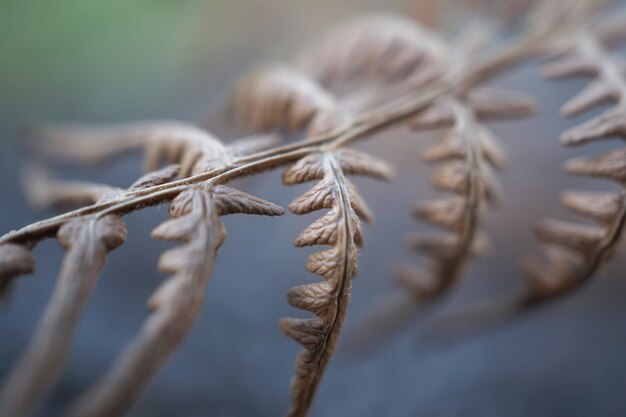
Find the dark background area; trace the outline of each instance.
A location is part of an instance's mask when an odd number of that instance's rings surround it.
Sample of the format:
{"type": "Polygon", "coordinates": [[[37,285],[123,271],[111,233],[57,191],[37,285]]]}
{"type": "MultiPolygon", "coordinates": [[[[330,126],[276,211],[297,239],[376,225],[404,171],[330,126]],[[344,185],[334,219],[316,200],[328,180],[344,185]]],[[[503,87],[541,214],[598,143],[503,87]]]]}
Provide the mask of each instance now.
{"type": "MultiPolygon", "coordinates": [[[[473,264],[448,300],[370,356],[360,357],[347,350],[348,340],[343,340],[325,375],[310,416],[314,417],[495,416],[577,417],[626,415],[626,348],[625,257],[621,254],[585,289],[507,324],[469,338],[444,343],[437,333],[437,320],[478,300],[496,299],[523,288],[523,276],[518,266],[520,257],[537,250],[531,227],[544,216],[568,217],[558,205],[558,193],[567,188],[605,189],[605,183],[567,177],[559,168],[564,160],[581,153],[600,152],[614,143],[566,151],[557,144],[558,133],[577,122],[560,119],[557,108],[585,83],[581,80],[553,83],[540,80],[534,62],[495,81],[495,85],[521,89],[536,96],[540,107],[536,117],[494,125],[509,153],[511,162],[501,177],[506,194],[500,206],[486,215],[485,226],[492,240],[492,252],[473,264]]],[[[216,105],[239,74],[259,62],[284,58],[303,41],[345,17],[369,10],[412,11],[411,1],[242,1],[157,1],[3,0],[0,6],[0,229],[3,233],[49,215],[30,210],[20,190],[20,164],[24,157],[19,129],[31,122],[69,120],[108,122],[168,118],[195,121],[219,111],[216,105]]],[[[288,306],[284,295],[290,287],[317,279],[303,268],[310,251],[292,248],[293,237],[316,217],[287,215],[281,218],[230,216],[223,219],[229,235],[220,252],[204,309],[190,336],[158,375],[130,416],[233,417],[282,415],[288,404],[288,386],[299,345],[279,333],[277,318],[301,313],[288,306]]],[[[118,353],[138,330],[147,313],[144,303],[165,276],[156,271],[157,259],[168,245],[150,239],[150,231],[168,215],[164,206],[127,216],[129,235],[125,246],[112,253],[78,328],[71,358],[62,380],[40,416],[54,416],[109,367],[118,353]]],[[[366,245],[361,254],[359,275],[355,280],[345,336],[357,326],[371,308],[395,290],[387,277],[392,261],[416,259],[401,243],[405,231],[422,229],[407,213],[412,202],[434,195],[427,182],[430,169],[419,163],[419,154],[435,135],[416,135],[399,128],[360,146],[397,166],[397,177],[389,184],[355,180],[376,215],[376,223],[366,227],[366,245]]],[[[63,251],[52,239],[36,247],[37,272],[18,281],[11,298],[0,307],[0,375],[4,374],[26,343],[52,289],[63,251]]],[[[140,155],[128,155],[105,165],[78,170],[59,166],[58,176],[91,179],[123,187],[140,175],[140,155]]],[[[236,182],[237,187],[284,206],[307,187],[282,187],[279,171],[236,182]]]]}

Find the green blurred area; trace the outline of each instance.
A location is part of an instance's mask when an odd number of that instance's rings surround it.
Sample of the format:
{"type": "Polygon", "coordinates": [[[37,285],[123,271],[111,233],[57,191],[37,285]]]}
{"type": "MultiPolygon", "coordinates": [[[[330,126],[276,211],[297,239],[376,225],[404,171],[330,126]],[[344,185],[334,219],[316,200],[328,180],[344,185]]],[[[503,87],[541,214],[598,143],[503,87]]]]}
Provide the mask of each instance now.
{"type": "Polygon", "coordinates": [[[193,62],[193,53],[199,41],[201,18],[219,0],[0,0],[0,120],[3,124],[2,130],[6,131],[7,125],[40,114],[56,102],[70,114],[80,107],[87,112],[98,110],[86,108],[93,99],[106,108],[113,107],[116,100],[124,99],[123,107],[139,107],[143,102],[150,108],[150,102],[164,98],[189,69],[193,62]]]}

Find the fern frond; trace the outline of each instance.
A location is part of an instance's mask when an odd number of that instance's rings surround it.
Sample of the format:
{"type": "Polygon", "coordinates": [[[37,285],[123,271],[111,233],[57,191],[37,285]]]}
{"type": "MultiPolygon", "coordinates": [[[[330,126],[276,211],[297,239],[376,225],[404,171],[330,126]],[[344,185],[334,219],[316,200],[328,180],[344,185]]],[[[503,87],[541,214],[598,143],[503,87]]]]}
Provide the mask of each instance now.
{"type": "Polygon", "coordinates": [[[172,276],[161,285],[149,300],[148,305],[151,313],[138,335],[107,374],[71,408],[69,415],[79,417],[96,416],[109,417],[123,415],[132,405],[158,370],[188,333],[201,309],[208,282],[211,276],[217,251],[226,236],[224,226],[217,217],[228,214],[239,213],[276,216],[284,213],[281,207],[226,186],[206,186],[191,189],[179,195],[170,206],[171,219],[163,223],[153,231],[153,237],[162,240],[182,241],[184,246],[169,250],[162,255],[159,262],[159,270],[172,276]]]}
{"type": "Polygon", "coordinates": [[[244,77],[237,84],[230,105],[232,117],[238,124],[254,132],[281,131],[288,134],[297,132],[308,126],[308,132],[310,136],[324,134],[340,126],[343,120],[347,117],[339,107],[334,98],[314,81],[291,68],[284,66],[275,65],[262,68],[244,77]]]}
{"type": "Polygon", "coordinates": [[[293,306],[313,313],[318,317],[309,319],[284,318],[280,322],[281,329],[285,334],[303,345],[305,349],[299,353],[296,362],[296,373],[291,383],[291,405],[288,412],[289,417],[301,417],[306,415],[324,371],[334,351],[347,311],[351,290],[351,280],[358,271],[358,248],[363,242],[359,215],[366,218],[370,216],[355,188],[344,176],[355,174],[387,179],[391,174],[391,169],[379,159],[352,150],[342,149],[312,154],[298,161],[283,174],[283,182],[288,185],[320,180],[317,185],[293,201],[289,209],[296,214],[303,214],[323,209],[330,209],[324,216],[305,229],[295,240],[295,246],[327,245],[332,248],[311,255],[306,266],[309,271],[324,278],[324,281],[292,288],[288,294],[288,301],[293,306]]]}
{"type": "Polygon", "coordinates": [[[39,166],[31,165],[24,168],[23,181],[23,186],[27,199],[31,205],[40,210],[51,208],[57,208],[61,209],[76,206],[84,206],[93,204],[99,201],[111,199],[124,192],[124,190],[104,184],[82,181],[64,181],[52,180],[47,172],[39,166]]]}
{"type": "Polygon", "coordinates": [[[175,121],[160,121],[156,122],[141,122],[101,127],[84,125],[42,126],[33,133],[38,140],[36,150],[47,156],[84,163],[95,163],[128,151],[140,149],[145,151],[145,171],[153,171],[159,168],[163,159],[180,165],[180,177],[184,178],[192,174],[203,172],[222,167],[228,160],[229,152],[223,144],[209,133],[193,125],[175,121]]]}
{"type": "Polygon", "coordinates": [[[298,68],[327,88],[332,91],[348,83],[370,81],[379,81],[392,82],[412,80],[412,85],[419,85],[431,80],[435,76],[440,74],[439,60],[447,54],[447,47],[436,35],[412,20],[389,14],[378,14],[358,18],[339,26],[312,43],[296,60],[298,68]]]}
{"type": "MultiPolygon", "coordinates": [[[[485,235],[480,232],[481,217],[487,205],[495,204],[501,192],[494,172],[504,167],[507,161],[506,155],[495,136],[484,123],[494,120],[514,118],[530,115],[534,108],[534,101],[526,95],[520,93],[486,88],[475,88],[465,92],[456,92],[445,97],[409,121],[409,126],[414,130],[446,128],[445,136],[423,154],[425,163],[438,164],[431,178],[431,183],[435,189],[451,192],[454,196],[419,203],[412,211],[416,218],[435,227],[446,229],[445,233],[413,234],[406,237],[407,247],[426,255],[425,268],[419,268],[409,265],[397,265],[393,271],[394,278],[404,291],[385,301],[371,312],[357,337],[359,349],[372,347],[403,326],[419,312],[423,311],[426,303],[439,299],[449,291],[463,274],[472,256],[484,252],[487,245],[485,235]]],[[[463,52],[458,52],[451,60],[462,59],[463,52]]]]}
{"type": "Polygon", "coordinates": [[[122,244],[126,236],[125,224],[116,216],[108,216],[103,218],[77,219],[66,223],[59,231],[57,237],[60,244],[67,250],[54,291],[28,347],[10,373],[0,393],[0,416],[15,417],[29,415],[51,390],[62,371],[68,354],[75,329],[82,310],[92,291],[104,264],[107,253],[122,244]]]}
{"type": "MultiPolygon", "coordinates": [[[[236,120],[253,132],[291,134],[307,132],[304,137],[279,147],[270,135],[248,138],[227,146],[197,126],[178,122],[151,122],[99,128],[77,126],[44,128],[40,134],[48,139],[38,147],[45,154],[91,163],[131,150],[144,150],[150,172],[167,160],[177,166],[150,173],[126,191],[91,183],[64,183],[37,176],[31,183],[40,204],[92,204],[30,225],[0,237],[0,290],[16,275],[33,269],[29,248],[58,232],[61,242],[71,242],[55,294],[33,344],[11,378],[0,402],[9,415],[22,414],[47,392],[65,357],[75,323],[108,250],[121,243],[121,215],[169,201],[172,218],[155,229],[154,237],[184,242],[182,246],[168,251],[160,258],[160,269],[171,275],[149,300],[150,314],[138,336],[107,375],[72,408],[70,416],[116,416],[126,411],[188,332],[200,310],[217,251],[225,236],[219,216],[231,213],[282,215],[278,206],[221,185],[266,170],[294,164],[283,174],[285,184],[319,182],[289,205],[295,215],[324,209],[328,211],[297,236],[294,243],[299,247],[322,245],[329,247],[308,257],[307,269],[325,280],[289,290],[289,304],[316,314],[312,319],[282,319],[281,330],[304,346],[297,359],[289,417],[305,416],[336,346],[343,324],[358,263],[358,248],[364,242],[360,221],[372,219],[371,211],[346,176],[354,174],[386,179],[392,172],[384,162],[345,146],[408,121],[414,130],[447,127],[446,136],[423,156],[426,162],[439,164],[431,180],[433,186],[453,195],[418,205],[413,213],[423,221],[447,231],[432,235],[410,235],[408,245],[426,255],[427,270],[402,269],[399,278],[410,290],[402,293],[405,303],[391,305],[385,318],[411,315],[428,300],[438,299],[459,279],[471,256],[484,250],[485,242],[479,231],[483,208],[497,200],[498,188],[493,171],[505,165],[506,157],[484,123],[491,120],[525,115],[532,106],[524,96],[482,88],[483,82],[556,41],[569,48],[561,58],[576,50],[580,54],[551,68],[554,75],[582,72],[600,76],[595,83],[565,107],[565,114],[577,114],[606,101],[619,101],[613,110],[563,135],[565,145],[578,145],[614,135],[624,136],[625,90],[621,67],[601,49],[599,40],[609,42],[624,33],[623,28],[588,29],[572,45],[563,39],[578,30],[604,0],[553,0],[541,2],[534,22],[522,34],[495,46],[482,44],[495,25],[482,28],[454,45],[412,22],[391,16],[377,16],[352,23],[321,39],[295,61],[294,68],[272,67],[247,77],[235,92],[232,110],[236,120]],[[98,235],[99,225],[114,221],[111,238],[98,235]],[[592,57],[581,63],[581,56],[592,52],[592,57]],[[87,277],[71,283],[70,276],[87,277]],[[66,293],[78,294],[68,301],[66,293]]],[[[596,220],[599,226],[583,226],[549,221],[539,228],[538,236],[549,244],[549,267],[530,266],[536,276],[527,303],[555,296],[591,277],[614,251],[626,218],[626,192],[595,196],[578,192],[565,195],[563,203],[573,211],[596,220]]],[[[566,166],[571,173],[609,179],[626,184],[625,151],[617,150],[601,156],[573,161],[566,166]]],[[[380,320],[382,327],[393,328],[391,321],[380,320]]],[[[519,305],[498,310],[509,314],[519,305]]]]}
{"type": "Polygon", "coordinates": [[[180,174],[180,167],[177,163],[172,165],[169,165],[155,171],[149,172],[142,176],[131,185],[128,190],[132,192],[143,190],[148,188],[165,184],[175,180],[180,174]]]}
{"type": "Polygon", "coordinates": [[[23,171],[23,187],[27,198],[32,206],[40,210],[54,208],[81,207],[112,200],[128,192],[136,192],[151,187],[167,183],[175,179],[179,174],[180,169],[178,165],[170,165],[159,170],[147,173],[136,181],[126,190],[105,184],[84,181],[62,180],[52,179],[43,167],[28,164],[23,171]]]}
{"type": "MultiPolygon", "coordinates": [[[[537,238],[547,246],[543,261],[535,257],[526,259],[525,264],[530,287],[524,301],[525,306],[557,297],[581,286],[593,278],[596,274],[612,257],[622,237],[626,218],[626,188],[620,192],[606,193],[590,193],[578,191],[565,192],[562,199],[564,207],[574,213],[592,220],[596,225],[579,224],[552,220],[543,221],[536,230],[537,238]]],[[[595,76],[594,80],[580,93],[563,106],[562,113],[569,117],[592,110],[604,103],[615,103],[611,108],[598,116],[564,132],[560,139],[563,146],[579,146],[618,137],[626,138],[626,72],[623,63],[611,56],[596,34],[584,28],[567,44],[561,45],[557,55],[543,71],[546,76],[553,78],[581,75],[595,76]]],[[[613,181],[624,187],[626,183],[626,149],[619,148],[599,155],[572,159],[565,164],[565,169],[569,174],[613,181]]]]}

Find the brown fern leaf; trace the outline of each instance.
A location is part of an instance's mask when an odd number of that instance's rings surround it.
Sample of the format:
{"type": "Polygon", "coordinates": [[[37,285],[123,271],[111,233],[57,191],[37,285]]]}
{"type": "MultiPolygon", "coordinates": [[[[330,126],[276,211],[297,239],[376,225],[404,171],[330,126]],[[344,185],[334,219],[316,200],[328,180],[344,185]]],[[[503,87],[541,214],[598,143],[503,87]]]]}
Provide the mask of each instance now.
{"type": "Polygon", "coordinates": [[[31,274],[34,270],[35,264],[35,260],[30,251],[26,248],[24,246],[11,244],[0,245],[0,300],[9,292],[10,285],[17,276],[25,274],[31,274]]]}
{"type": "MultiPolygon", "coordinates": [[[[534,111],[534,100],[526,94],[477,86],[468,90],[462,89],[448,93],[408,121],[410,129],[418,131],[445,128],[446,132],[441,140],[423,155],[424,162],[439,164],[430,181],[435,188],[457,194],[452,197],[421,203],[412,210],[415,217],[434,226],[447,229],[448,233],[412,234],[405,241],[410,248],[426,255],[426,268],[419,268],[409,265],[400,265],[393,269],[395,279],[405,291],[395,294],[371,312],[355,337],[357,350],[371,349],[403,326],[425,307],[426,302],[440,299],[461,277],[471,257],[486,247],[486,238],[478,231],[485,203],[495,203],[501,190],[493,172],[506,164],[506,156],[494,134],[483,124],[489,121],[527,116],[534,111]]],[[[442,49],[438,61],[450,67],[463,67],[471,61],[471,57],[492,41],[493,32],[470,24],[453,44],[442,49]]]]}
{"type": "Polygon", "coordinates": [[[55,288],[31,341],[21,358],[11,371],[0,393],[0,416],[28,416],[49,393],[62,371],[71,346],[72,337],[82,310],[92,291],[104,263],[107,253],[122,244],[126,236],[126,227],[118,216],[107,216],[102,218],[76,219],[67,223],[59,230],[57,238],[61,244],[67,250],[55,288]]]}
{"type": "Polygon", "coordinates": [[[137,191],[156,186],[168,183],[176,179],[180,174],[180,166],[176,164],[173,164],[158,170],[147,173],[134,182],[129,188],[128,191],[137,191]]]}
{"type": "Polygon", "coordinates": [[[254,132],[281,131],[288,134],[295,133],[308,126],[308,134],[312,136],[327,133],[333,129],[339,127],[346,117],[341,110],[333,97],[314,81],[291,68],[275,65],[265,67],[245,76],[236,86],[230,105],[230,112],[235,122],[254,132]]]}
{"type": "Polygon", "coordinates": [[[378,14],[355,19],[332,30],[316,41],[297,58],[298,66],[304,73],[312,77],[325,87],[332,90],[348,82],[382,80],[388,82],[394,82],[411,78],[424,80],[440,73],[439,60],[447,54],[447,47],[437,36],[410,19],[389,14],[378,14]]]}
{"type": "Polygon", "coordinates": [[[23,173],[23,186],[26,195],[31,205],[40,210],[51,208],[81,207],[114,199],[128,192],[133,192],[170,182],[178,176],[180,170],[178,165],[170,165],[160,170],[148,173],[140,178],[126,190],[104,184],[84,181],[60,180],[52,179],[42,167],[28,164],[23,173]]]}
{"type": "Polygon", "coordinates": [[[345,175],[358,174],[387,179],[392,171],[379,159],[354,151],[343,149],[313,154],[298,161],[283,174],[283,182],[289,185],[317,180],[321,181],[309,191],[292,202],[288,209],[297,214],[303,214],[323,209],[330,209],[324,216],[305,229],[295,240],[295,246],[328,245],[332,248],[310,255],[306,268],[314,274],[324,277],[324,281],[292,288],[288,294],[288,301],[292,306],[313,312],[317,317],[308,319],[283,318],[280,322],[281,329],[285,334],[303,345],[305,349],[300,352],[296,361],[296,373],[291,383],[291,405],[288,412],[289,417],[301,417],[306,415],[326,366],[334,352],[350,301],[351,281],[358,268],[358,248],[363,242],[359,217],[369,217],[369,213],[353,185],[346,179],[345,175]]]}
{"type": "Polygon", "coordinates": [[[147,303],[151,313],[138,335],[107,374],[74,405],[69,412],[69,416],[92,417],[99,416],[106,417],[121,416],[129,409],[159,368],[173,352],[189,331],[201,309],[208,282],[211,276],[217,251],[226,236],[224,227],[217,216],[234,213],[254,214],[275,216],[283,214],[283,209],[273,204],[229,187],[208,185],[193,188],[180,194],[170,205],[171,220],[164,222],[152,232],[156,239],[183,242],[184,246],[169,250],[162,255],[159,262],[160,271],[173,275],[161,285],[147,303]]]}
{"type": "MultiPolygon", "coordinates": [[[[424,222],[447,229],[450,233],[410,237],[407,242],[409,246],[428,256],[428,267],[426,271],[409,274],[406,268],[398,275],[399,281],[411,291],[417,299],[430,299],[442,294],[455,283],[462,274],[469,259],[478,245],[480,217],[486,202],[495,203],[499,188],[492,170],[502,168],[506,162],[506,158],[495,137],[479,120],[518,114],[522,102],[515,97],[498,93],[497,98],[503,104],[500,111],[484,110],[490,107],[488,99],[462,101],[457,99],[449,99],[438,105],[443,113],[451,113],[453,125],[441,141],[424,154],[425,162],[441,164],[433,173],[432,184],[437,188],[454,192],[457,196],[418,204],[414,210],[414,215],[424,222]]],[[[425,127],[423,118],[420,127],[425,127]]]]}
{"type": "Polygon", "coordinates": [[[409,265],[400,265],[394,268],[393,274],[396,281],[405,291],[394,295],[372,311],[356,337],[358,349],[371,349],[403,326],[426,306],[426,302],[438,300],[451,289],[463,274],[472,256],[484,252],[487,245],[485,235],[479,232],[481,218],[487,203],[496,203],[500,191],[494,172],[506,165],[506,156],[494,135],[482,122],[496,119],[514,117],[531,113],[533,102],[526,96],[516,93],[485,89],[469,92],[465,98],[446,97],[411,121],[410,126],[417,130],[443,127],[447,128],[443,138],[423,155],[424,162],[439,164],[430,181],[435,188],[452,192],[454,196],[420,203],[413,208],[413,215],[422,221],[448,231],[423,234],[411,234],[405,239],[408,247],[426,256],[425,268],[419,268],[409,265]]]}
{"type": "Polygon", "coordinates": [[[99,201],[111,199],[125,191],[108,185],[84,181],[61,181],[51,179],[49,175],[41,166],[29,165],[23,171],[23,187],[29,203],[37,209],[42,210],[50,208],[57,208],[61,209],[76,206],[84,206],[93,204],[99,201]]]}
{"type": "MultiPolygon", "coordinates": [[[[116,199],[122,195],[169,182],[178,176],[179,169],[178,165],[172,165],[155,172],[148,173],[139,179],[127,190],[114,187],[105,184],[82,181],[60,180],[52,179],[43,167],[32,164],[27,164],[23,171],[23,184],[26,196],[32,206],[40,210],[52,208],[80,207],[116,199]]],[[[30,252],[21,246],[7,245],[5,251],[0,250],[0,298],[7,294],[11,280],[20,274],[33,272],[34,260],[30,252]]]]}
{"type": "Polygon", "coordinates": [[[140,122],[120,125],[99,127],[75,125],[59,126],[44,126],[34,131],[34,136],[39,139],[36,150],[50,157],[60,158],[85,163],[95,163],[130,150],[141,149],[145,151],[145,167],[147,171],[153,171],[159,168],[163,159],[180,165],[179,177],[184,178],[190,175],[223,167],[230,159],[227,147],[209,133],[193,125],[175,121],[159,121],[155,122],[140,122]]]}
{"type": "MultiPolygon", "coordinates": [[[[564,207],[572,212],[592,220],[596,225],[579,224],[546,219],[536,230],[537,238],[547,246],[544,261],[533,257],[524,261],[530,286],[524,302],[526,306],[554,298],[584,285],[610,260],[620,241],[626,220],[626,188],[620,192],[610,193],[591,193],[579,191],[571,191],[564,194],[562,200],[564,207]]],[[[559,45],[559,53],[543,71],[546,76],[553,78],[580,75],[590,75],[595,77],[589,86],[563,106],[562,113],[566,116],[573,116],[594,109],[601,104],[613,102],[613,107],[596,117],[563,133],[560,139],[563,146],[577,146],[617,137],[626,138],[626,72],[622,63],[612,57],[595,34],[588,30],[583,30],[567,44],[559,45]]],[[[569,160],[565,165],[565,170],[571,174],[615,181],[623,187],[626,182],[626,149],[619,148],[600,155],[569,160]]]]}
{"type": "MultiPolygon", "coordinates": [[[[441,164],[434,172],[431,182],[435,188],[450,191],[460,196],[421,203],[413,211],[417,218],[430,224],[448,229],[453,234],[437,234],[423,237],[412,235],[407,240],[408,245],[419,252],[424,252],[429,258],[427,272],[412,272],[410,267],[402,267],[397,275],[400,282],[411,289],[419,300],[437,297],[452,285],[462,273],[470,256],[486,246],[478,231],[483,202],[496,202],[499,192],[499,186],[493,172],[506,164],[506,156],[494,134],[482,123],[494,120],[523,117],[531,114],[534,109],[534,101],[526,95],[520,93],[486,88],[475,88],[470,91],[442,99],[410,121],[409,126],[415,130],[442,128],[448,129],[443,138],[423,155],[424,162],[441,164]]],[[[467,60],[469,51],[461,48],[457,53],[457,59],[467,60]]]]}

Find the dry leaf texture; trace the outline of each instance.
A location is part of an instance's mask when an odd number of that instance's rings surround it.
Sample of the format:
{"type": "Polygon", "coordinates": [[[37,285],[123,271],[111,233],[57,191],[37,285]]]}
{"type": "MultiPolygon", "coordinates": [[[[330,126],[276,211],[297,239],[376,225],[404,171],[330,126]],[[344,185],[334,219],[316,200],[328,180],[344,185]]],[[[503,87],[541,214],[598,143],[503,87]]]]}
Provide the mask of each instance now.
{"type": "Polygon", "coordinates": [[[412,77],[425,81],[431,78],[426,75],[440,72],[439,61],[445,57],[447,52],[446,45],[435,35],[412,20],[392,15],[379,14],[356,19],[330,31],[315,42],[296,59],[297,65],[303,73],[318,81],[321,85],[331,90],[347,83],[374,81],[383,81],[390,82],[405,81],[412,77]]]}
{"type": "Polygon", "coordinates": [[[107,374],[72,407],[68,415],[79,417],[104,417],[121,416],[128,410],[160,367],[188,333],[202,307],[208,282],[211,276],[218,248],[225,238],[225,230],[218,216],[234,213],[269,215],[281,215],[284,211],[276,205],[226,186],[206,186],[191,189],[179,195],[170,205],[171,219],[162,224],[152,232],[156,239],[183,242],[183,246],[169,250],[162,255],[159,262],[159,269],[172,276],[162,284],[149,300],[148,306],[151,312],[138,335],[107,374]]]}
{"type": "Polygon", "coordinates": [[[237,85],[233,94],[230,112],[234,120],[240,125],[254,132],[275,131],[277,130],[288,134],[297,132],[308,126],[308,132],[310,136],[322,134],[340,126],[345,117],[334,98],[314,81],[293,69],[283,66],[275,65],[262,68],[244,77],[237,85]]]}
{"type": "MultiPolygon", "coordinates": [[[[534,101],[528,96],[515,92],[480,87],[464,91],[451,92],[409,121],[409,126],[414,130],[445,129],[443,137],[422,156],[426,163],[438,165],[431,178],[431,183],[436,189],[451,192],[454,196],[419,203],[411,210],[416,218],[447,232],[415,233],[407,236],[406,241],[410,248],[425,255],[425,267],[419,268],[409,265],[399,265],[394,268],[394,277],[404,291],[384,301],[371,312],[357,337],[359,349],[368,349],[388,338],[392,332],[397,331],[424,308],[424,302],[440,299],[461,277],[472,255],[485,251],[486,237],[479,232],[481,218],[487,204],[495,203],[501,190],[494,172],[506,164],[506,156],[495,136],[484,123],[489,121],[527,116],[534,110],[534,101]]],[[[460,38],[456,46],[449,46],[448,65],[465,65],[474,50],[490,39],[470,26],[460,38]]]]}
{"type": "Polygon", "coordinates": [[[297,162],[283,174],[284,184],[295,184],[318,180],[317,184],[290,204],[289,209],[296,214],[304,214],[323,209],[329,209],[325,215],[306,228],[293,243],[298,247],[324,245],[332,248],[311,255],[306,266],[309,271],[324,278],[324,281],[292,288],[288,294],[288,301],[292,306],[313,312],[317,317],[308,319],[284,318],[279,324],[284,333],[304,346],[296,361],[296,372],[291,384],[291,405],[287,415],[291,417],[301,417],[306,415],[326,366],[334,352],[347,311],[351,290],[351,280],[358,270],[358,247],[364,243],[359,217],[366,219],[370,218],[369,211],[354,186],[346,179],[346,175],[356,174],[385,179],[391,176],[391,171],[383,161],[354,150],[343,149],[309,155],[297,162]]]}
{"type": "Polygon", "coordinates": [[[38,151],[50,156],[92,164],[130,150],[141,149],[145,150],[145,171],[154,171],[160,167],[162,160],[166,159],[169,163],[180,164],[179,176],[183,178],[193,174],[219,168],[228,163],[230,155],[226,146],[209,133],[193,125],[175,121],[159,121],[155,122],[141,122],[119,125],[97,127],[85,125],[43,126],[34,133],[41,141],[38,145],[38,151]]]}
{"type": "Polygon", "coordinates": [[[413,235],[407,236],[407,245],[428,256],[428,269],[423,272],[409,272],[412,270],[403,267],[398,277],[418,298],[428,298],[440,295],[458,279],[472,253],[479,252],[486,244],[484,238],[479,238],[478,230],[481,214],[486,203],[495,203],[501,191],[494,172],[506,165],[506,156],[494,134],[483,123],[495,119],[521,117],[530,114],[533,109],[533,101],[528,97],[519,93],[482,88],[473,90],[463,96],[445,98],[412,121],[411,126],[415,129],[424,129],[440,127],[446,128],[443,138],[423,155],[424,162],[439,164],[431,179],[432,185],[437,189],[453,192],[456,196],[419,203],[413,210],[413,214],[422,221],[449,230],[446,234],[413,235]]]}
{"type": "MultiPolygon", "coordinates": [[[[561,295],[588,282],[612,256],[622,236],[626,217],[626,191],[596,193],[577,191],[569,191],[563,194],[562,203],[570,211],[594,222],[582,224],[555,220],[544,220],[536,229],[537,238],[546,246],[543,260],[534,257],[526,259],[525,264],[530,288],[525,300],[525,304],[532,304],[561,295]]],[[[597,36],[590,30],[584,28],[566,42],[560,43],[553,51],[555,56],[550,64],[544,68],[544,74],[551,78],[585,75],[595,77],[587,87],[564,105],[561,112],[566,116],[571,117],[594,109],[603,103],[614,103],[610,109],[587,121],[564,132],[560,139],[563,146],[581,146],[593,142],[617,138],[626,138],[626,70],[623,63],[612,56],[597,36]]],[[[565,163],[565,169],[569,174],[609,180],[617,183],[623,188],[626,183],[626,149],[619,148],[598,155],[573,159],[565,163]]]]}
{"type": "MultiPolygon", "coordinates": [[[[597,77],[590,87],[563,108],[571,116],[610,101],[617,102],[611,110],[563,135],[562,143],[574,146],[615,136],[626,137],[626,90],[623,65],[608,55],[604,44],[626,34],[624,18],[599,30],[580,27],[603,0],[553,0],[541,3],[530,28],[504,45],[484,47],[481,29],[452,46],[410,20],[382,15],[356,20],[319,39],[296,60],[293,68],[270,66],[245,78],[234,91],[231,110],[236,121],[261,136],[245,138],[228,146],[194,125],[172,121],[139,123],[105,127],[65,126],[45,127],[37,132],[47,140],[37,146],[43,154],[93,163],[130,150],[144,150],[149,173],[126,190],[92,183],[52,181],[35,169],[29,171],[26,187],[35,205],[91,205],[25,227],[0,238],[0,292],[17,274],[31,272],[34,262],[29,251],[38,241],[56,234],[68,250],[52,300],[31,345],[9,379],[0,402],[1,417],[24,415],[49,391],[62,366],[79,313],[92,288],[107,252],[122,242],[125,230],[118,216],[168,201],[172,218],[153,231],[156,238],[183,242],[182,246],[164,253],[159,267],[171,275],[149,300],[150,314],[141,331],[108,373],[69,410],[72,417],[123,415],[186,334],[199,311],[224,230],[217,216],[232,213],[279,215],[282,208],[220,184],[269,169],[294,164],[283,174],[286,185],[318,181],[311,189],[293,201],[289,210],[298,214],[329,210],[296,238],[296,246],[324,245],[330,248],[310,255],[307,268],[325,280],[293,288],[288,295],[289,304],[316,314],[314,319],[282,319],[282,330],[305,347],[297,357],[289,417],[305,417],[338,340],[350,298],[351,279],[356,275],[358,247],[363,244],[360,219],[370,220],[371,212],[346,176],[355,174],[388,179],[391,170],[380,159],[346,148],[348,144],[408,120],[413,129],[446,128],[445,136],[423,156],[426,162],[439,164],[431,180],[435,187],[453,193],[451,197],[423,203],[414,210],[417,217],[448,232],[409,238],[409,244],[426,255],[427,268],[424,273],[403,275],[410,304],[440,296],[457,281],[472,254],[482,246],[479,231],[482,210],[498,193],[493,171],[504,163],[505,156],[484,123],[491,120],[526,115],[532,106],[527,98],[518,94],[490,90],[478,85],[548,44],[561,51],[547,71],[552,76],[586,74],[597,77]],[[278,147],[273,133],[295,136],[308,129],[307,137],[278,147]],[[154,172],[165,160],[176,165],[154,172]]],[[[615,250],[626,218],[625,192],[600,194],[568,193],[563,199],[568,208],[596,221],[598,226],[546,222],[537,233],[548,245],[549,264],[530,263],[532,287],[527,303],[552,297],[587,281],[615,250]]],[[[623,186],[626,180],[626,151],[621,148],[603,155],[571,161],[566,167],[570,173],[614,180],[623,186]]]]}
{"type": "Polygon", "coordinates": [[[10,373],[0,394],[0,417],[21,417],[30,414],[51,390],[55,382],[59,378],[71,346],[74,331],[83,308],[93,289],[104,263],[107,253],[122,244],[126,236],[126,227],[117,215],[94,219],[77,219],[67,223],[60,229],[57,238],[61,245],[67,250],[55,288],[31,341],[28,347],[10,373]]]}

